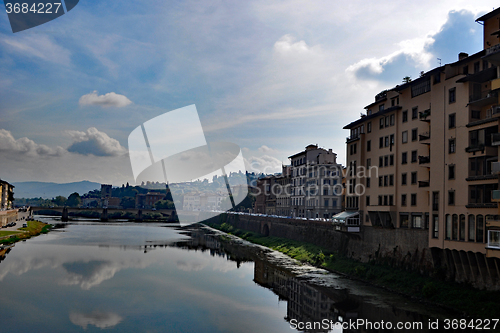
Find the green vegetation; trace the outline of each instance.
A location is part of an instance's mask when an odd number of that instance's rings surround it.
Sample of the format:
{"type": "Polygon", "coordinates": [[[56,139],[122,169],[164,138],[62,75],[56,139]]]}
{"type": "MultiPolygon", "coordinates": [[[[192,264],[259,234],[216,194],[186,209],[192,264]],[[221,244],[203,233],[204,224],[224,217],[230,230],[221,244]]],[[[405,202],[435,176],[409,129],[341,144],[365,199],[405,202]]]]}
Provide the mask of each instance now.
{"type": "Polygon", "coordinates": [[[275,237],[266,237],[260,234],[238,229],[227,223],[218,224],[210,223],[209,226],[244,239],[256,244],[262,245],[281,252],[302,262],[306,262],[331,271],[347,275],[356,279],[422,300],[441,305],[469,315],[476,318],[500,318],[499,300],[500,296],[500,291],[493,291],[479,290],[467,285],[424,276],[417,273],[400,269],[392,266],[373,263],[363,263],[344,257],[313,244],[275,237]]]}
{"type": "Polygon", "coordinates": [[[48,224],[38,221],[27,221],[27,228],[18,228],[22,231],[14,235],[12,235],[8,238],[0,239],[0,244],[6,245],[15,243],[21,240],[27,239],[38,235],[42,233],[48,233],[52,227],[52,225],[48,224]]]}
{"type": "Polygon", "coordinates": [[[0,237],[3,237],[15,234],[17,234],[20,232],[18,231],[0,231],[0,237]]]}

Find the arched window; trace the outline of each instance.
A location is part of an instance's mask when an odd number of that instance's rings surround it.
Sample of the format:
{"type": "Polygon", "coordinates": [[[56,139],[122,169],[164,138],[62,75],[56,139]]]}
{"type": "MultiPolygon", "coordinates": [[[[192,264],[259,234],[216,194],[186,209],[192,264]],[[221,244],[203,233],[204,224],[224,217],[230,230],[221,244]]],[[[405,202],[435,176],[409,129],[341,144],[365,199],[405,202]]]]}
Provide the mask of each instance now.
{"type": "Polygon", "coordinates": [[[476,241],[481,243],[484,242],[484,222],[483,215],[477,215],[476,222],[476,241]]]}
{"type": "Polygon", "coordinates": [[[475,217],[472,213],[470,216],[469,214],[468,229],[468,240],[474,242],[475,240],[475,217]]]}
{"type": "Polygon", "coordinates": [[[453,214],[452,219],[452,239],[454,240],[458,240],[458,216],[457,214],[453,214]]]}
{"type": "Polygon", "coordinates": [[[461,214],[459,218],[459,240],[465,241],[465,231],[466,227],[465,216],[464,214],[461,214]]]}
{"type": "Polygon", "coordinates": [[[446,217],[446,239],[451,239],[452,233],[452,219],[451,215],[447,214],[446,217]]]}

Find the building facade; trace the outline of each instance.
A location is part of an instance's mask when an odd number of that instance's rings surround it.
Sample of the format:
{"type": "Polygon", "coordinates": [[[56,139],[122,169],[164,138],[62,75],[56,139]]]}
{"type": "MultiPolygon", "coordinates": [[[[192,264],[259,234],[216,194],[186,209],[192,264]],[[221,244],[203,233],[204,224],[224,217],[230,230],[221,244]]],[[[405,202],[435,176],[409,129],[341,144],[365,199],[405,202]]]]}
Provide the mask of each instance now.
{"type": "Polygon", "coordinates": [[[7,210],[12,208],[13,206],[14,194],[13,190],[14,186],[5,181],[1,180],[0,181],[0,210],[7,210]]]}
{"type": "Polygon", "coordinates": [[[500,198],[498,190],[498,160],[500,104],[498,93],[500,89],[500,53],[499,30],[500,8],[476,19],[484,25],[484,49],[472,55],[460,53],[456,62],[435,68],[416,79],[375,95],[375,101],[365,107],[366,114],[343,128],[351,131],[346,141],[347,155],[346,190],[346,210],[358,211],[363,226],[370,227],[420,229],[428,234],[428,244],[437,260],[446,261],[446,265],[465,272],[481,271],[488,272],[498,277],[500,273],[491,257],[500,258],[500,223],[498,216],[497,202],[500,198]]]}
{"type": "Polygon", "coordinates": [[[330,218],[337,213],[341,211],[342,201],[342,166],[336,163],[336,155],[331,149],[327,150],[320,148],[316,145],[308,145],[305,150],[289,157],[291,164],[291,177],[290,181],[291,185],[290,198],[290,215],[294,217],[311,218],[330,218]]]}

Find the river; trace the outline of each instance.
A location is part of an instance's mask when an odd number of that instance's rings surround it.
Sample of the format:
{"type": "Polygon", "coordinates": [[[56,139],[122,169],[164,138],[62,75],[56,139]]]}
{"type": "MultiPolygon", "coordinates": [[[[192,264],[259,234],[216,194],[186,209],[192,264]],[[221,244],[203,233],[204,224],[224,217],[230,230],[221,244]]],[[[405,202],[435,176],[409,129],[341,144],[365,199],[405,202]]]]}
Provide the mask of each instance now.
{"type": "Polygon", "coordinates": [[[423,325],[413,331],[430,331],[429,324],[453,316],[449,313],[405,298],[310,266],[299,265],[293,260],[277,252],[226,236],[217,236],[217,232],[200,229],[182,230],[167,224],[103,223],[83,220],[62,224],[54,218],[38,217],[43,221],[55,224],[56,228],[49,233],[16,244],[0,264],[0,332],[90,332],[106,330],[125,332],[292,332],[296,331],[335,332],[370,332],[368,321],[373,326],[391,323],[393,332],[399,322],[405,325],[423,325]],[[333,324],[333,323],[363,320],[364,324],[356,329],[333,324]]]}

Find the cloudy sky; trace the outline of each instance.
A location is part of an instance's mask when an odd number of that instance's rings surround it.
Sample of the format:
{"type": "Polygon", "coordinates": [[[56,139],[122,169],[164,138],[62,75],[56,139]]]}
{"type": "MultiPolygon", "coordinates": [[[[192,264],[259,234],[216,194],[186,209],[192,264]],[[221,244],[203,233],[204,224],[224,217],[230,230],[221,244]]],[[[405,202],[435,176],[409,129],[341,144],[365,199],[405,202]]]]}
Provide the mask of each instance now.
{"type": "Polygon", "coordinates": [[[477,53],[482,47],[482,26],[475,22],[476,17],[495,8],[496,1],[310,1],[293,0],[287,1],[96,1],[82,0],[73,10],[55,20],[34,28],[13,34],[6,13],[0,13],[0,178],[9,181],[39,181],[68,182],[86,180],[118,184],[134,181],[128,155],[127,138],[131,131],[144,122],[169,111],[195,103],[208,141],[229,141],[239,145],[251,171],[277,172],[288,157],[312,143],[336,151],[340,163],[345,164],[345,137],[349,134],[341,127],[357,118],[378,92],[399,84],[404,76],[418,77],[418,73],[436,67],[440,58],[443,64],[456,61],[459,52],[477,53]]]}

